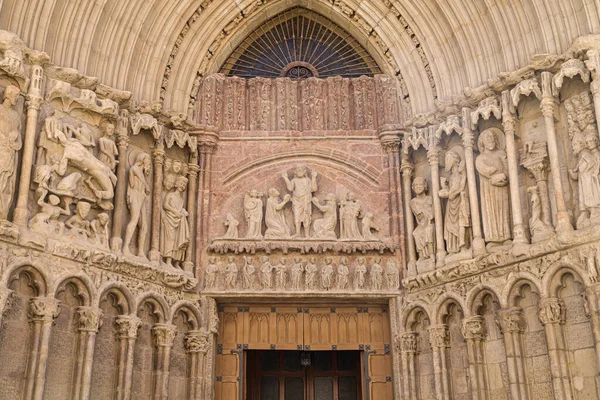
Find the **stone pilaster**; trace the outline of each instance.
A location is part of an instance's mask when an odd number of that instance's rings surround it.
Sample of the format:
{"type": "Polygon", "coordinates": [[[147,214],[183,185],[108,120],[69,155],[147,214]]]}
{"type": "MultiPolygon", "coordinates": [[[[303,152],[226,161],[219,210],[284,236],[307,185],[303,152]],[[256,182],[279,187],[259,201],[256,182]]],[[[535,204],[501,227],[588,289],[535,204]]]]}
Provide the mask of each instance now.
{"type": "Polygon", "coordinates": [[[379,136],[382,146],[387,156],[389,189],[390,187],[389,201],[392,212],[391,219],[391,234],[396,244],[400,244],[400,216],[401,212],[400,208],[402,202],[400,198],[400,180],[399,176],[400,162],[399,156],[400,144],[399,132],[392,131],[390,132],[381,132],[379,136]]]}
{"type": "Polygon", "coordinates": [[[402,359],[403,393],[404,398],[410,400],[418,398],[418,387],[417,358],[416,360],[418,349],[418,332],[405,332],[397,337],[397,345],[401,354],[402,359]]]}
{"type": "Polygon", "coordinates": [[[156,352],[156,366],[155,375],[156,375],[153,398],[156,400],[166,400],[168,396],[168,388],[171,351],[177,331],[175,325],[165,324],[157,324],[153,326],[152,331],[155,342],[156,352]]]}
{"type": "Polygon", "coordinates": [[[485,400],[487,388],[484,354],[483,343],[486,337],[485,324],[481,316],[477,315],[463,320],[462,333],[467,342],[467,349],[469,361],[469,371],[471,386],[472,398],[475,400],[485,400]]]}
{"type": "Polygon", "coordinates": [[[126,164],[128,150],[130,143],[130,139],[128,133],[128,110],[121,110],[120,116],[118,120],[116,141],[118,149],[119,164],[117,166],[117,181],[115,193],[111,245],[111,249],[116,252],[122,251],[122,230],[126,205],[126,200],[125,202],[127,184],[126,179],[126,164]]]}
{"type": "Polygon", "coordinates": [[[189,380],[189,393],[188,395],[190,399],[204,399],[205,387],[206,370],[208,366],[206,364],[206,355],[210,348],[211,335],[204,329],[191,331],[186,334],[184,341],[184,345],[189,358],[190,371],[189,380]]]}
{"type": "Polygon", "coordinates": [[[116,400],[128,400],[131,396],[131,390],[135,343],[137,339],[138,330],[142,324],[141,319],[135,316],[123,316],[116,317],[115,324],[115,335],[118,342],[117,379],[116,400]]]}
{"type": "Polygon", "coordinates": [[[76,309],[77,317],[76,322],[76,326],[79,336],[79,340],[77,352],[75,375],[72,398],[76,400],[88,400],[90,397],[92,370],[96,335],[102,324],[102,310],[92,307],[83,306],[76,309]]]}

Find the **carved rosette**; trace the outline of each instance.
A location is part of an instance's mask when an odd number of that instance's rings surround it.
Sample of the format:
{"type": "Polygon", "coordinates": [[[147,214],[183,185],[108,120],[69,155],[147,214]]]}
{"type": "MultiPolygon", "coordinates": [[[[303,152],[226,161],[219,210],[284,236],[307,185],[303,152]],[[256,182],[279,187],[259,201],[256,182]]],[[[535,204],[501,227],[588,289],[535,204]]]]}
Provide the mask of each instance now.
{"type": "Polygon", "coordinates": [[[118,339],[133,339],[137,338],[138,330],[142,324],[141,319],[135,316],[118,316],[115,321],[115,325],[116,329],[115,333],[118,339]]]}
{"type": "Polygon", "coordinates": [[[563,299],[557,298],[548,298],[540,300],[542,301],[540,303],[539,318],[543,325],[551,324],[564,324],[566,321],[566,309],[565,304],[563,299]]]}
{"type": "Polygon", "coordinates": [[[204,329],[194,331],[189,331],[186,335],[184,339],[184,344],[185,348],[188,353],[197,353],[206,354],[210,347],[211,340],[211,336],[209,332],[204,329]]]}
{"type": "Polygon", "coordinates": [[[407,332],[403,333],[397,337],[397,344],[400,351],[404,353],[416,353],[418,346],[418,336],[419,336],[418,332],[410,331],[412,332],[407,332]]]}
{"type": "Polygon", "coordinates": [[[449,347],[449,335],[448,326],[444,324],[435,325],[428,328],[429,336],[429,340],[432,348],[444,348],[449,347]]]}
{"type": "Polygon", "coordinates": [[[60,311],[60,301],[54,298],[50,297],[37,297],[30,300],[30,306],[28,314],[29,320],[31,322],[52,322],[58,315],[60,311]]]}
{"type": "Polygon", "coordinates": [[[478,315],[468,318],[464,318],[462,326],[462,333],[465,338],[469,341],[483,341],[486,335],[484,318],[478,315]]]}
{"type": "Polygon", "coordinates": [[[177,331],[176,326],[168,324],[157,324],[152,328],[152,332],[155,340],[155,345],[158,347],[172,347],[177,331]]]}
{"type": "Polygon", "coordinates": [[[76,327],[79,332],[92,332],[96,333],[102,325],[102,310],[94,307],[81,306],[76,309],[77,314],[77,318],[76,327]]]}
{"type": "Polygon", "coordinates": [[[497,317],[496,321],[502,332],[507,333],[520,333],[524,332],[525,328],[525,323],[522,316],[522,309],[519,307],[514,307],[507,309],[498,311],[496,317],[497,317]]]}

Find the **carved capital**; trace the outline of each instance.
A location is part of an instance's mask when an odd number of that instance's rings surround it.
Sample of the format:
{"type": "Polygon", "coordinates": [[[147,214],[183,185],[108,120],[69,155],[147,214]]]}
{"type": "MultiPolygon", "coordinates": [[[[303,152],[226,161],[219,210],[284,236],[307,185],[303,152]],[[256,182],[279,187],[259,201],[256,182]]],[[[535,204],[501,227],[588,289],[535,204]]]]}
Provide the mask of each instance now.
{"type": "Polygon", "coordinates": [[[588,70],[592,72],[592,78],[595,80],[600,77],[600,50],[596,49],[592,49],[587,51],[586,56],[587,54],[587,60],[585,61],[585,65],[588,70]]]}
{"type": "Polygon", "coordinates": [[[200,170],[200,166],[196,163],[189,163],[188,166],[188,172],[190,180],[197,177],[200,170]]]}
{"type": "Polygon", "coordinates": [[[210,348],[211,342],[211,335],[207,330],[202,329],[195,331],[189,331],[186,335],[184,340],[184,344],[185,348],[188,353],[199,353],[206,354],[210,348]]]}
{"type": "Polygon", "coordinates": [[[525,324],[522,315],[522,309],[519,307],[513,307],[511,308],[497,311],[496,316],[496,321],[502,332],[515,333],[519,333],[524,332],[525,328],[525,324]]]}
{"type": "Polygon", "coordinates": [[[481,341],[485,339],[485,323],[483,317],[477,315],[463,320],[462,329],[462,333],[465,339],[475,341],[481,341]]]}
{"type": "Polygon", "coordinates": [[[77,323],[76,321],[77,330],[81,332],[97,332],[102,325],[102,310],[94,307],[81,306],[76,308],[77,316],[77,323]]]}
{"type": "Polygon", "coordinates": [[[213,154],[217,147],[217,143],[212,141],[199,140],[198,143],[198,148],[200,153],[203,154],[213,154]]]}
{"type": "Polygon", "coordinates": [[[403,160],[401,166],[402,175],[406,177],[411,177],[414,169],[413,165],[407,160],[403,160]]]}
{"type": "Polygon", "coordinates": [[[416,353],[418,346],[418,332],[410,331],[412,332],[406,332],[402,334],[397,337],[397,344],[400,351],[404,353],[416,353]]]}
{"type": "Polygon", "coordinates": [[[540,301],[540,308],[538,316],[543,325],[552,324],[564,324],[566,321],[566,310],[564,300],[559,298],[545,298],[540,301]]]}
{"type": "Polygon", "coordinates": [[[157,142],[159,143],[152,152],[152,156],[154,163],[155,167],[163,166],[165,155],[164,144],[163,146],[161,142],[157,142]]]}
{"type": "Polygon", "coordinates": [[[31,94],[26,95],[27,101],[27,109],[30,110],[39,110],[42,104],[43,100],[44,99],[40,96],[31,94]]]}
{"type": "Polygon", "coordinates": [[[544,95],[541,101],[541,106],[540,104],[542,115],[545,117],[553,118],[554,117],[556,102],[553,96],[544,95]]]}
{"type": "Polygon", "coordinates": [[[130,144],[130,137],[126,134],[128,133],[118,133],[116,136],[116,143],[120,150],[126,151],[128,148],[130,144]]]}
{"type": "Polygon", "coordinates": [[[133,339],[137,338],[138,330],[142,324],[141,319],[135,316],[118,316],[115,321],[115,325],[116,329],[115,333],[117,338],[122,339],[133,339]]]}
{"type": "Polygon", "coordinates": [[[439,150],[436,145],[427,151],[427,156],[429,163],[431,166],[435,166],[439,164],[439,150]]]}
{"type": "Polygon", "coordinates": [[[526,167],[533,175],[536,182],[545,181],[547,180],[548,167],[546,159],[538,162],[526,165],[526,167]]]}
{"type": "Polygon", "coordinates": [[[52,322],[58,315],[60,311],[60,301],[54,298],[50,297],[38,297],[30,299],[30,306],[28,314],[29,320],[31,322],[52,322]]]}
{"type": "Polygon", "coordinates": [[[428,328],[429,336],[430,343],[432,348],[444,348],[449,346],[449,335],[448,326],[444,324],[435,325],[428,328]]]}
{"type": "Polygon", "coordinates": [[[158,347],[172,347],[177,331],[176,326],[168,324],[155,324],[152,329],[152,331],[155,341],[155,345],[158,347]]]}

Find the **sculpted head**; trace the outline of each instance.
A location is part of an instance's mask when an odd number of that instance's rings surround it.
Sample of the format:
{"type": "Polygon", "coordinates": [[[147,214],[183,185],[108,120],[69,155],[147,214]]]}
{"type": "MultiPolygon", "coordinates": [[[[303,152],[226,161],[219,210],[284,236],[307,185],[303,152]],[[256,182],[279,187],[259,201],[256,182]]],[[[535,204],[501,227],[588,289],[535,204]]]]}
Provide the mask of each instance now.
{"type": "Polygon", "coordinates": [[[235,257],[231,256],[228,257],[228,262],[230,263],[234,263],[235,259],[235,257]]]}
{"type": "Polygon", "coordinates": [[[172,174],[173,173],[168,173],[164,178],[164,187],[167,191],[171,191],[175,186],[176,180],[176,175],[172,174]]]}
{"type": "Polygon", "coordinates": [[[173,165],[173,160],[169,158],[165,158],[164,163],[164,169],[165,173],[170,172],[171,172],[173,165]]]}
{"type": "Polygon", "coordinates": [[[294,257],[294,261],[295,263],[299,263],[301,262],[301,258],[299,257],[294,257]]]}
{"type": "Polygon", "coordinates": [[[590,150],[596,150],[598,147],[598,138],[595,132],[593,131],[586,135],[585,139],[587,147],[590,150]]]}
{"type": "Polygon", "coordinates": [[[310,260],[309,258],[310,263],[315,264],[316,262],[316,258],[314,257],[310,257],[310,260]]]}
{"type": "Polygon", "coordinates": [[[339,261],[341,263],[339,264],[346,265],[348,262],[348,258],[344,256],[342,257],[341,257],[339,261]]]}
{"type": "Polygon", "coordinates": [[[53,206],[57,206],[60,202],[60,198],[55,195],[50,195],[49,198],[49,204],[53,206]]]}
{"type": "Polygon", "coordinates": [[[365,257],[359,257],[357,261],[358,261],[358,264],[362,265],[366,263],[366,261],[365,257]]]}
{"type": "Polygon", "coordinates": [[[179,192],[183,192],[186,190],[188,181],[187,177],[179,176],[176,180],[175,186],[179,192]]]}
{"type": "Polygon", "coordinates": [[[18,87],[11,85],[7,86],[4,92],[4,102],[8,101],[9,105],[12,106],[16,105],[20,91],[18,87]]]}
{"type": "Polygon", "coordinates": [[[217,259],[215,256],[210,256],[208,260],[210,264],[212,264],[216,263],[217,259]]]}
{"type": "Polygon", "coordinates": [[[415,193],[415,194],[419,195],[426,192],[427,188],[427,183],[424,177],[415,177],[412,184],[412,188],[415,193]]]}
{"type": "Polygon", "coordinates": [[[101,213],[99,214],[98,215],[98,220],[102,226],[106,226],[108,223],[109,219],[109,215],[106,213],[101,213]]]}
{"type": "Polygon", "coordinates": [[[115,126],[111,123],[106,123],[103,128],[104,132],[107,137],[112,137],[115,131],[115,126]]]}
{"type": "Polygon", "coordinates": [[[82,218],[86,218],[88,215],[90,211],[91,207],[90,203],[84,202],[85,201],[81,201],[77,203],[77,207],[76,207],[78,215],[82,218]]]}
{"type": "Polygon", "coordinates": [[[262,256],[261,259],[262,262],[265,263],[269,261],[269,257],[267,256],[262,256]]]}
{"type": "Polygon", "coordinates": [[[482,152],[485,148],[485,150],[490,151],[494,150],[497,146],[496,139],[494,133],[490,130],[486,130],[481,134],[480,141],[483,145],[484,149],[480,149],[482,152]]]}
{"type": "Polygon", "coordinates": [[[274,188],[270,188],[268,192],[269,196],[273,198],[276,198],[280,196],[280,193],[274,188]]]}
{"type": "Polygon", "coordinates": [[[150,174],[151,166],[151,161],[149,153],[141,152],[137,154],[136,158],[135,165],[142,167],[145,175],[149,175],[150,174]]]}
{"type": "Polygon", "coordinates": [[[454,166],[458,166],[461,162],[461,158],[459,154],[452,150],[450,150],[446,153],[445,158],[445,170],[446,172],[450,172],[454,166]]]}
{"type": "Polygon", "coordinates": [[[306,167],[302,165],[295,167],[295,176],[298,178],[302,178],[306,176],[306,171],[307,173],[306,167]]]}
{"type": "Polygon", "coordinates": [[[331,264],[333,260],[332,259],[331,257],[326,257],[325,260],[324,260],[327,265],[331,264]]]}
{"type": "Polygon", "coordinates": [[[586,145],[585,140],[583,136],[578,134],[575,134],[572,139],[572,148],[575,155],[576,155],[580,154],[583,149],[584,149],[586,145]]]}
{"type": "Polygon", "coordinates": [[[183,168],[183,164],[181,161],[177,160],[176,159],[173,163],[172,168],[173,168],[173,172],[177,174],[181,173],[181,172],[183,168]]]}

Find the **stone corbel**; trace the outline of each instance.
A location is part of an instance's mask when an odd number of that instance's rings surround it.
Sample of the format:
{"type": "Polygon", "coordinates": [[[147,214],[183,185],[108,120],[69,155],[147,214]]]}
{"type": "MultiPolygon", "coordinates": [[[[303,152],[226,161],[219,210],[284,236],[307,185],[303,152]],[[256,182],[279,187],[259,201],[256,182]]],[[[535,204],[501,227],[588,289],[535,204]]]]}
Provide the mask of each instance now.
{"type": "Polygon", "coordinates": [[[471,117],[471,122],[474,128],[478,123],[480,118],[486,121],[490,119],[493,115],[496,119],[501,120],[502,118],[502,108],[499,103],[497,98],[492,96],[485,99],[480,102],[478,107],[472,112],[471,117]]]}
{"type": "Polygon", "coordinates": [[[584,83],[590,83],[590,71],[587,70],[584,62],[578,59],[571,59],[562,64],[560,71],[554,76],[553,81],[553,96],[558,97],[563,84],[565,78],[570,78],[572,79],[579,75],[584,83]]]}

